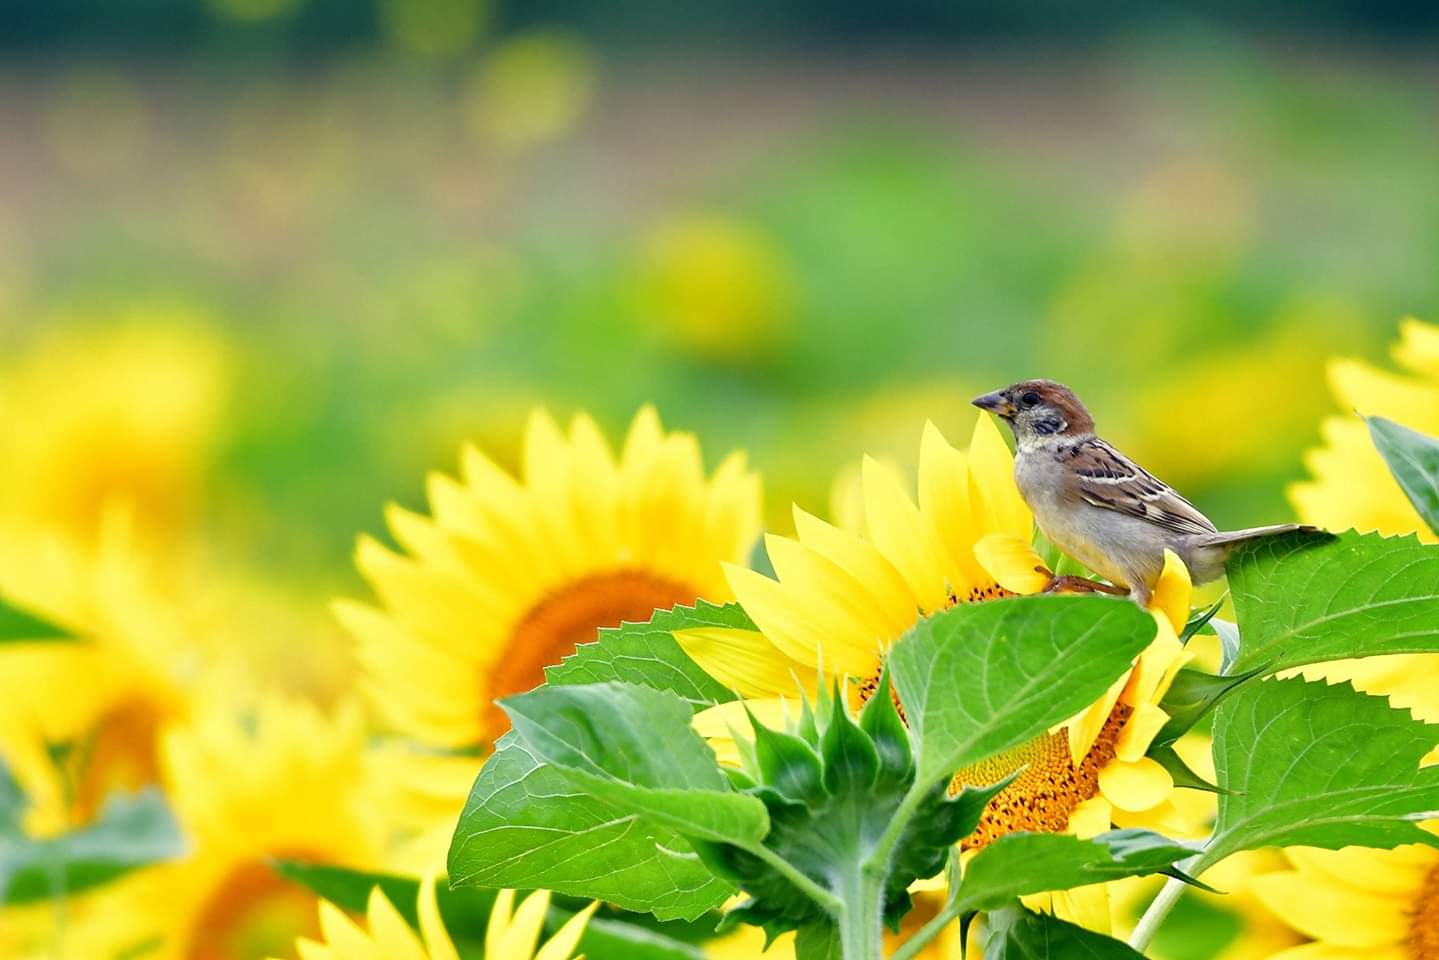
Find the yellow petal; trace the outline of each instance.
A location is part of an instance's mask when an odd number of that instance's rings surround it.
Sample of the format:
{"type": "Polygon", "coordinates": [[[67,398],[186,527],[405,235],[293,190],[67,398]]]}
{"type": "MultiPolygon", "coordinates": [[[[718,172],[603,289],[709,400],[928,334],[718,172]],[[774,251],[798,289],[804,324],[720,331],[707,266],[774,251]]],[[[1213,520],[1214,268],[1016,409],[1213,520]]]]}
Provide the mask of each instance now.
{"type": "Polygon", "coordinates": [[[1065,724],[1068,731],[1068,739],[1072,762],[1077,768],[1092,748],[1100,732],[1108,720],[1120,696],[1125,689],[1130,675],[1126,673],[1117,679],[1101,698],[1065,724]]]}
{"type": "Polygon", "coordinates": [[[1162,697],[1162,686],[1165,690],[1180,666],[1192,658],[1192,654],[1182,646],[1170,628],[1168,620],[1155,613],[1157,626],[1156,637],[1139,657],[1127,683],[1122,700],[1133,707],[1143,703],[1157,703],[1162,697]]]}
{"type": "Polygon", "coordinates": [[[1322,876],[1294,871],[1280,871],[1255,878],[1251,887],[1264,905],[1292,927],[1310,936],[1336,945],[1363,948],[1377,948],[1401,943],[1408,931],[1407,901],[1361,891],[1349,885],[1330,881],[1322,876]]]}
{"type": "Polygon", "coordinates": [[[1340,359],[1330,362],[1329,375],[1334,391],[1343,406],[1367,416],[1379,415],[1423,429],[1427,427],[1425,414],[1429,411],[1439,411],[1439,386],[1383,371],[1357,360],[1340,359]]]}
{"type": "MultiPolygon", "coordinates": [[[[1208,835],[1212,803],[1207,810],[1203,819],[1196,819],[1185,815],[1174,801],[1175,797],[1183,795],[1176,792],[1151,808],[1137,811],[1127,811],[1116,806],[1113,813],[1113,823],[1120,828],[1144,829],[1182,839],[1198,839],[1208,835]]],[[[1198,794],[1201,798],[1212,796],[1207,794],[1198,794]]]]}
{"type": "Polygon", "coordinates": [[[599,906],[598,901],[591,904],[570,918],[539,951],[534,960],[570,960],[589,920],[599,906]]]}
{"type": "Polygon", "coordinates": [[[1101,883],[1052,893],[1052,909],[1055,916],[1089,930],[1108,935],[1112,924],[1109,894],[1106,884],[1101,883]]]}
{"type": "Polygon", "coordinates": [[[981,414],[976,423],[969,450],[970,501],[975,514],[984,518],[985,529],[1025,537],[1032,533],[1032,515],[1020,495],[1013,476],[1014,460],[999,429],[988,415],[981,414]]]}
{"type": "Polygon", "coordinates": [[[550,900],[550,891],[540,890],[530,894],[521,902],[499,940],[493,953],[488,948],[488,936],[486,957],[495,960],[531,960],[541,935],[550,900]]]}
{"type": "Polygon", "coordinates": [[[893,640],[889,618],[866,599],[864,587],[849,571],[822,554],[795,540],[770,535],[765,538],[766,548],[777,575],[794,606],[803,609],[804,618],[825,658],[820,665],[828,672],[841,670],[863,677],[877,671],[876,654],[893,640]]]}
{"type": "Polygon", "coordinates": [[[914,504],[905,493],[897,472],[871,457],[865,457],[862,467],[866,522],[870,538],[876,547],[900,572],[925,613],[943,608],[948,600],[945,563],[939,545],[914,504]]]}
{"type": "Polygon", "coordinates": [[[1403,946],[1395,945],[1380,947],[1349,947],[1323,942],[1312,942],[1284,949],[1270,955],[1267,960],[1411,960],[1409,953],[1403,946]]]}
{"type": "Polygon", "coordinates": [[[457,951],[445,927],[438,909],[436,891],[436,878],[434,874],[427,875],[422,884],[418,904],[420,929],[430,960],[459,960],[457,951]]]}
{"type": "Polygon", "coordinates": [[[1025,595],[1041,592],[1050,584],[1052,575],[1027,539],[1010,533],[995,532],[984,536],[974,546],[974,554],[979,563],[996,582],[1010,592],[1025,595]]]}
{"type": "Polygon", "coordinates": [[[1181,633],[1187,623],[1191,607],[1192,583],[1190,574],[1184,563],[1173,551],[1166,549],[1164,553],[1164,566],[1150,601],[1149,609],[1163,614],[1168,620],[1176,634],[1181,633]]]}
{"type": "Polygon", "coordinates": [[[1143,758],[1154,738],[1170,719],[1169,714],[1157,705],[1150,703],[1142,703],[1134,707],[1116,742],[1115,755],[1118,760],[1128,762],[1136,762],[1143,758]]]}
{"type": "Polygon", "coordinates": [[[1423,323],[1413,318],[1407,318],[1400,324],[1401,340],[1393,349],[1393,355],[1398,362],[1415,372],[1433,380],[1439,381],[1439,326],[1423,323]]]}
{"type": "Polygon", "coordinates": [[[903,578],[890,562],[872,545],[854,534],[826,523],[796,507],[793,514],[799,540],[809,549],[831,561],[849,574],[859,585],[873,612],[884,623],[886,636],[891,640],[897,639],[916,621],[918,604],[903,578]]]}
{"type": "Polygon", "coordinates": [[[357,960],[383,960],[383,956],[369,937],[353,920],[328,901],[321,901],[319,910],[321,930],[325,943],[341,956],[353,957],[357,960]]]}
{"type": "Polygon", "coordinates": [[[1113,808],[1109,801],[1104,796],[1095,796],[1083,801],[1075,807],[1070,816],[1068,824],[1068,832],[1082,839],[1088,839],[1111,829],[1113,808]]]}
{"type": "Polygon", "coordinates": [[[831,609],[822,610],[824,595],[816,592],[800,594],[752,570],[725,564],[725,574],[740,603],[768,640],[790,659],[830,672],[845,672],[858,676],[867,676],[877,671],[881,647],[876,637],[870,646],[864,646],[865,636],[856,632],[852,623],[839,626],[839,635],[832,635],[824,628],[827,621],[831,626],[839,622],[831,609]]]}
{"type": "Polygon", "coordinates": [[[367,913],[370,936],[381,953],[388,960],[427,960],[422,946],[407,923],[377,886],[371,890],[367,913]]]}
{"type": "Polygon", "coordinates": [[[501,889],[496,896],[487,925],[485,940],[485,955],[490,956],[497,956],[507,928],[513,908],[515,893],[512,889],[501,889]]]}
{"type": "Polygon", "coordinates": [[[1115,759],[1106,764],[1099,772],[1099,785],[1103,795],[1119,809],[1132,812],[1146,810],[1162,802],[1173,788],[1173,779],[1165,768],[1156,761],[1143,756],[1139,760],[1131,762],[1115,759]]]}
{"type": "Polygon", "coordinates": [[[920,510],[944,551],[951,588],[959,596],[966,596],[974,586],[990,579],[973,555],[973,543],[984,531],[975,524],[968,493],[968,468],[966,455],[952,447],[932,422],[927,422],[921,440],[918,493],[920,510]]]}
{"type": "Polygon", "coordinates": [[[717,627],[703,627],[674,631],[673,635],[680,646],[703,670],[728,688],[746,697],[796,696],[802,691],[813,693],[817,685],[817,673],[813,667],[787,657],[758,631],[717,627]]]}
{"type": "Polygon", "coordinates": [[[1428,873],[1439,865],[1439,853],[1430,848],[1415,845],[1386,850],[1351,847],[1335,850],[1300,847],[1286,848],[1285,855],[1306,875],[1318,874],[1332,881],[1376,894],[1414,898],[1421,889],[1428,873]]]}

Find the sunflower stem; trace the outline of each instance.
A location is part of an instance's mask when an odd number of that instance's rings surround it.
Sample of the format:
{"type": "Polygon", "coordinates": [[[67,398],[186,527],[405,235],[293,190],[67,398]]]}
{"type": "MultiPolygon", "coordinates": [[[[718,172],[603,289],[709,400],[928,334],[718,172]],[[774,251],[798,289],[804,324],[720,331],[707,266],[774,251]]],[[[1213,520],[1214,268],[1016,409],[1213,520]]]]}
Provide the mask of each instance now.
{"type": "Polygon", "coordinates": [[[888,876],[894,852],[904,832],[924,798],[926,790],[921,790],[918,783],[912,786],[899,805],[884,832],[869,853],[862,866],[862,872],[872,877],[884,878],[888,876]]]}
{"type": "Polygon", "coordinates": [[[842,960],[882,960],[883,924],[882,881],[876,881],[864,868],[851,871],[842,882],[841,897],[842,907],[837,918],[842,960]]]}
{"type": "Polygon", "coordinates": [[[1141,953],[1148,947],[1163,922],[1182,895],[1187,884],[1180,880],[1169,878],[1146,910],[1130,937],[1128,943],[1131,948],[1141,953]]]}

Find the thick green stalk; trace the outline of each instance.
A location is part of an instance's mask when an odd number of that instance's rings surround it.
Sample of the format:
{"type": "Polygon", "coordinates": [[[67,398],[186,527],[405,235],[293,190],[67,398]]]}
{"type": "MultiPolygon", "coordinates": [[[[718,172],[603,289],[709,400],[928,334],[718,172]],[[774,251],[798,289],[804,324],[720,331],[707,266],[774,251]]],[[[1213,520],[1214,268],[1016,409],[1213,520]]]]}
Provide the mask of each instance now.
{"type": "Polygon", "coordinates": [[[863,869],[855,869],[846,877],[841,890],[842,906],[837,920],[843,960],[882,960],[883,914],[882,894],[883,884],[863,869]]]}

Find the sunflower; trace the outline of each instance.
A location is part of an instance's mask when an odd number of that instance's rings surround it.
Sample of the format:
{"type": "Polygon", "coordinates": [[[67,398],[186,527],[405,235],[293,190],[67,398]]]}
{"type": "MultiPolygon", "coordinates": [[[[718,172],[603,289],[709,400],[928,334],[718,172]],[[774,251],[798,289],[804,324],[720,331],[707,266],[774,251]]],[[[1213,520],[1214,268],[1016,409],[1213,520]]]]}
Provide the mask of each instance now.
{"type": "MultiPolygon", "coordinates": [[[[1283,850],[1284,867],[1247,878],[1248,890],[1278,919],[1293,937],[1311,940],[1270,954],[1284,960],[1433,960],[1439,957],[1439,850],[1416,845],[1384,850],[1351,847],[1336,851],[1297,847],[1283,850]]],[[[1325,447],[1311,452],[1307,462],[1315,478],[1289,489],[1300,520],[1340,529],[1376,530],[1386,535],[1415,534],[1431,542],[1435,539],[1396,483],[1362,421],[1354,417],[1334,417],[1324,423],[1325,447]]],[[[1350,359],[1335,359],[1329,366],[1330,381],[1342,407],[1382,415],[1428,433],[1439,433],[1439,328],[1407,319],[1392,355],[1410,374],[1395,375],[1350,359]]],[[[1439,654],[1404,654],[1317,664],[1298,671],[1310,679],[1351,682],[1362,692],[1388,697],[1395,708],[1410,709],[1418,720],[1439,722],[1439,654]]],[[[1247,931],[1264,922],[1248,918],[1247,931]]],[[[1425,761],[1439,762],[1438,748],[1425,761]]],[[[1439,833],[1439,825],[1432,822],[1426,828],[1439,833]]]]}
{"type": "Polygon", "coordinates": [[[760,525],[760,484],[740,453],[730,454],[707,480],[698,441],[691,433],[665,433],[653,408],[644,408],[636,417],[617,459],[588,415],[576,416],[565,434],[545,412],[534,413],[525,435],[521,476],[515,479],[473,446],[462,452],[462,481],[434,473],[427,482],[432,517],[390,507],[388,525],[405,552],[398,553],[365,536],[357,547],[358,567],[380,597],[383,610],[345,601],[336,612],[356,640],[371,699],[394,729],[415,739],[450,749],[491,744],[509,725],[494,700],[541,684],[545,669],[596,637],[599,628],[647,620],[656,609],[731,596],[719,564],[744,559],[760,525]]]}
{"type": "Polygon", "coordinates": [[[596,637],[600,628],[649,619],[656,609],[731,597],[720,563],[743,560],[759,530],[760,484],[740,453],[732,454],[706,479],[698,442],[691,433],[665,433],[653,408],[638,413],[617,459],[590,416],[576,416],[564,433],[545,412],[533,413],[525,434],[521,477],[512,477],[472,446],[462,453],[462,481],[435,473],[428,480],[431,518],[391,507],[390,528],[407,553],[397,553],[366,537],[358,543],[358,565],[381,599],[382,608],[342,601],[336,605],[337,616],[356,640],[369,698],[393,730],[418,743],[394,744],[371,755],[375,781],[386,786],[391,819],[390,868],[416,871],[443,864],[450,834],[481,761],[477,756],[509,726],[494,700],[541,684],[544,670],[596,637]]]}
{"type": "MultiPolygon", "coordinates": [[[[772,703],[838,677],[857,678],[856,699],[863,700],[875,690],[886,650],[920,619],[958,603],[980,602],[1044,589],[1052,579],[1031,547],[1033,520],[1014,483],[1012,456],[992,420],[979,418],[967,452],[954,449],[931,423],[925,427],[920,449],[918,505],[909,498],[896,472],[868,458],[862,475],[865,536],[843,530],[796,510],[797,539],[769,536],[765,542],[778,580],[735,566],[726,566],[729,583],[759,632],[702,630],[676,632],[676,639],[705,670],[743,695],[757,716],[784,716],[772,703]]],[[[956,775],[957,784],[990,784],[1025,766],[1024,772],[993,800],[965,848],[972,851],[1014,830],[1093,834],[1115,825],[1149,827],[1182,834],[1198,833],[1173,804],[1173,778],[1145,752],[1168,718],[1158,703],[1188,656],[1176,637],[1189,616],[1190,578],[1179,558],[1169,555],[1152,603],[1158,631],[1155,641],[1101,699],[1059,729],[956,775]]],[[[696,726],[725,758],[727,731],[748,729],[742,706],[727,703],[697,715],[696,726]]],[[[1054,895],[1063,913],[1107,929],[1110,914],[1101,890],[1054,895]]]]}
{"type": "MultiPolygon", "coordinates": [[[[418,901],[419,937],[377,886],[370,893],[367,912],[367,930],[329,902],[320,902],[319,926],[323,941],[302,939],[295,945],[301,960],[458,960],[459,954],[444,925],[438,909],[434,879],[431,875],[422,882],[418,901]]],[[[533,892],[514,910],[514,891],[502,890],[497,897],[486,931],[484,955],[492,960],[570,960],[597,903],[572,917],[545,943],[536,950],[549,903],[548,891],[533,892]]]]}
{"type": "Polygon", "coordinates": [[[368,789],[364,753],[366,736],[358,704],[350,703],[327,715],[307,702],[271,694],[227,696],[219,691],[207,696],[191,722],[164,735],[161,754],[163,783],[191,848],[186,859],[142,870],[112,885],[111,942],[124,948],[146,943],[153,960],[245,960],[286,950],[296,937],[317,933],[314,896],[277,874],[271,861],[297,859],[373,870],[381,866],[382,813],[368,789]]]}
{"type": "MultiPolygon", "coordinates": [[[[1336,851],[1297,847],[1283,851],[1291,867],[1252,878],[1252,889],[1265,906],[1294,930],[1310,938],[1310,942],[1274,953],[1270,960],[1436,960],[1439,956],[1439,850],[1423,845],[1411,845],[1385,850],[1351,847],[1336,851]]],[[[1427,828],[1439,833],[1439,823],[1431,822],[1427,828]]]]}
{"type": "Polygon", "coordinates": [[[0,462],[25,468],[0,470],[0,526],[11,531],[19,527],[58,531],[79,539],[93,537],[105,513],[118,503],[133,509],[141,535],[173,536],[185,528],[197,499],[229,389],[230,372],[222,344],[203,331],[199,312],[171,305],[141,305],[82,328],[69,324],[40,335],[0,368],[0,462]]]}
{"type": "MultiPolygon", "coordinates": [[[[1335,417],[1324,422],[1325,447],[1310,452],[1308,461],[1314,480],[1292,486],[1289,493],[1301,521],[1338,529],[1376,530],[1386,535],[1414,534],[1429,542],[1439,542],[1401,490],[1372,441],[1364,423],[1356,417],[1335,417]]],[[[1350,359],[1333,360],[1328,371],[1338,400],[1344,408],[1387,417],[1427,434],[1439,434],[1439,327],[1408,319],[1401,324],[1401,339],[1393,348],[1394,358],[1411,373],[1399,376],[1350,359]]],[[[1352,682],[1359,691],[1388,697],[1396,708],[1410,709],[1418,720],[1439,723],[1439,654],[1402,654],[1315,665],[1301,671],[1308,678],[1352,682]]],[[[1429,757],[1439,762],[1438,747],[1429,757]]]]}
{"type": "MultiPolygon", "coordinates": [[[[1337,530],[1352,528],[1391,535],[1413,533],[1430,543],[1439,540],[1425,525],[1376,450],[1364,422],[1354,415],[1326,419],[1322,427],[1325,445],[1308,453],[1306,461],[1314,479],[1293,485],[1288,492],[1301,521],[1337,530]]],[[[1439,327],[1408,318],[1401,325],[1401,339],[1392,349],[1393,358],[1407,371],[1397,375],[1352,358],[1332,359],[1327,373],[1341,409],[1385,417],[1424,433],[1439,436],[1439,327]]]]}
{"type": "Polygon", "coordinates": [[[76,641],[6,645],[0,654],[0,757],[11,769],[28,798],[27,829],[44,836],[85,823],[95,815],[110,791],[136,789],[159,779],[158,737],[166,725],[183,720],[191,707],[188,686],[194,651],[181,613],[155,589],[153,573],[136,552],[128,511],[108,510],[91,545],[60,534],[0,536],[0,596],[74,633],[76,641]]]}

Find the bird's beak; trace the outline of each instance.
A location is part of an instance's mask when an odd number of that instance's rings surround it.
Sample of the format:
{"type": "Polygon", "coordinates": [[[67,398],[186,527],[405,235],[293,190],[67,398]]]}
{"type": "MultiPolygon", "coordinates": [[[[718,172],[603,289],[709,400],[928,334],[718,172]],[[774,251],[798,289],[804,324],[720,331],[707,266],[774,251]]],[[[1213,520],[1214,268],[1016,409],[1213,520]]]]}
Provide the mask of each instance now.
{"type": "Polygon", "coordinates": [[[1016,408],[1003,391],[996,391],[977,397],[971,401],[973,405],[981,409],[989,411],[1003,418],[1012,418],[1017,412],[1016,408]]]}

